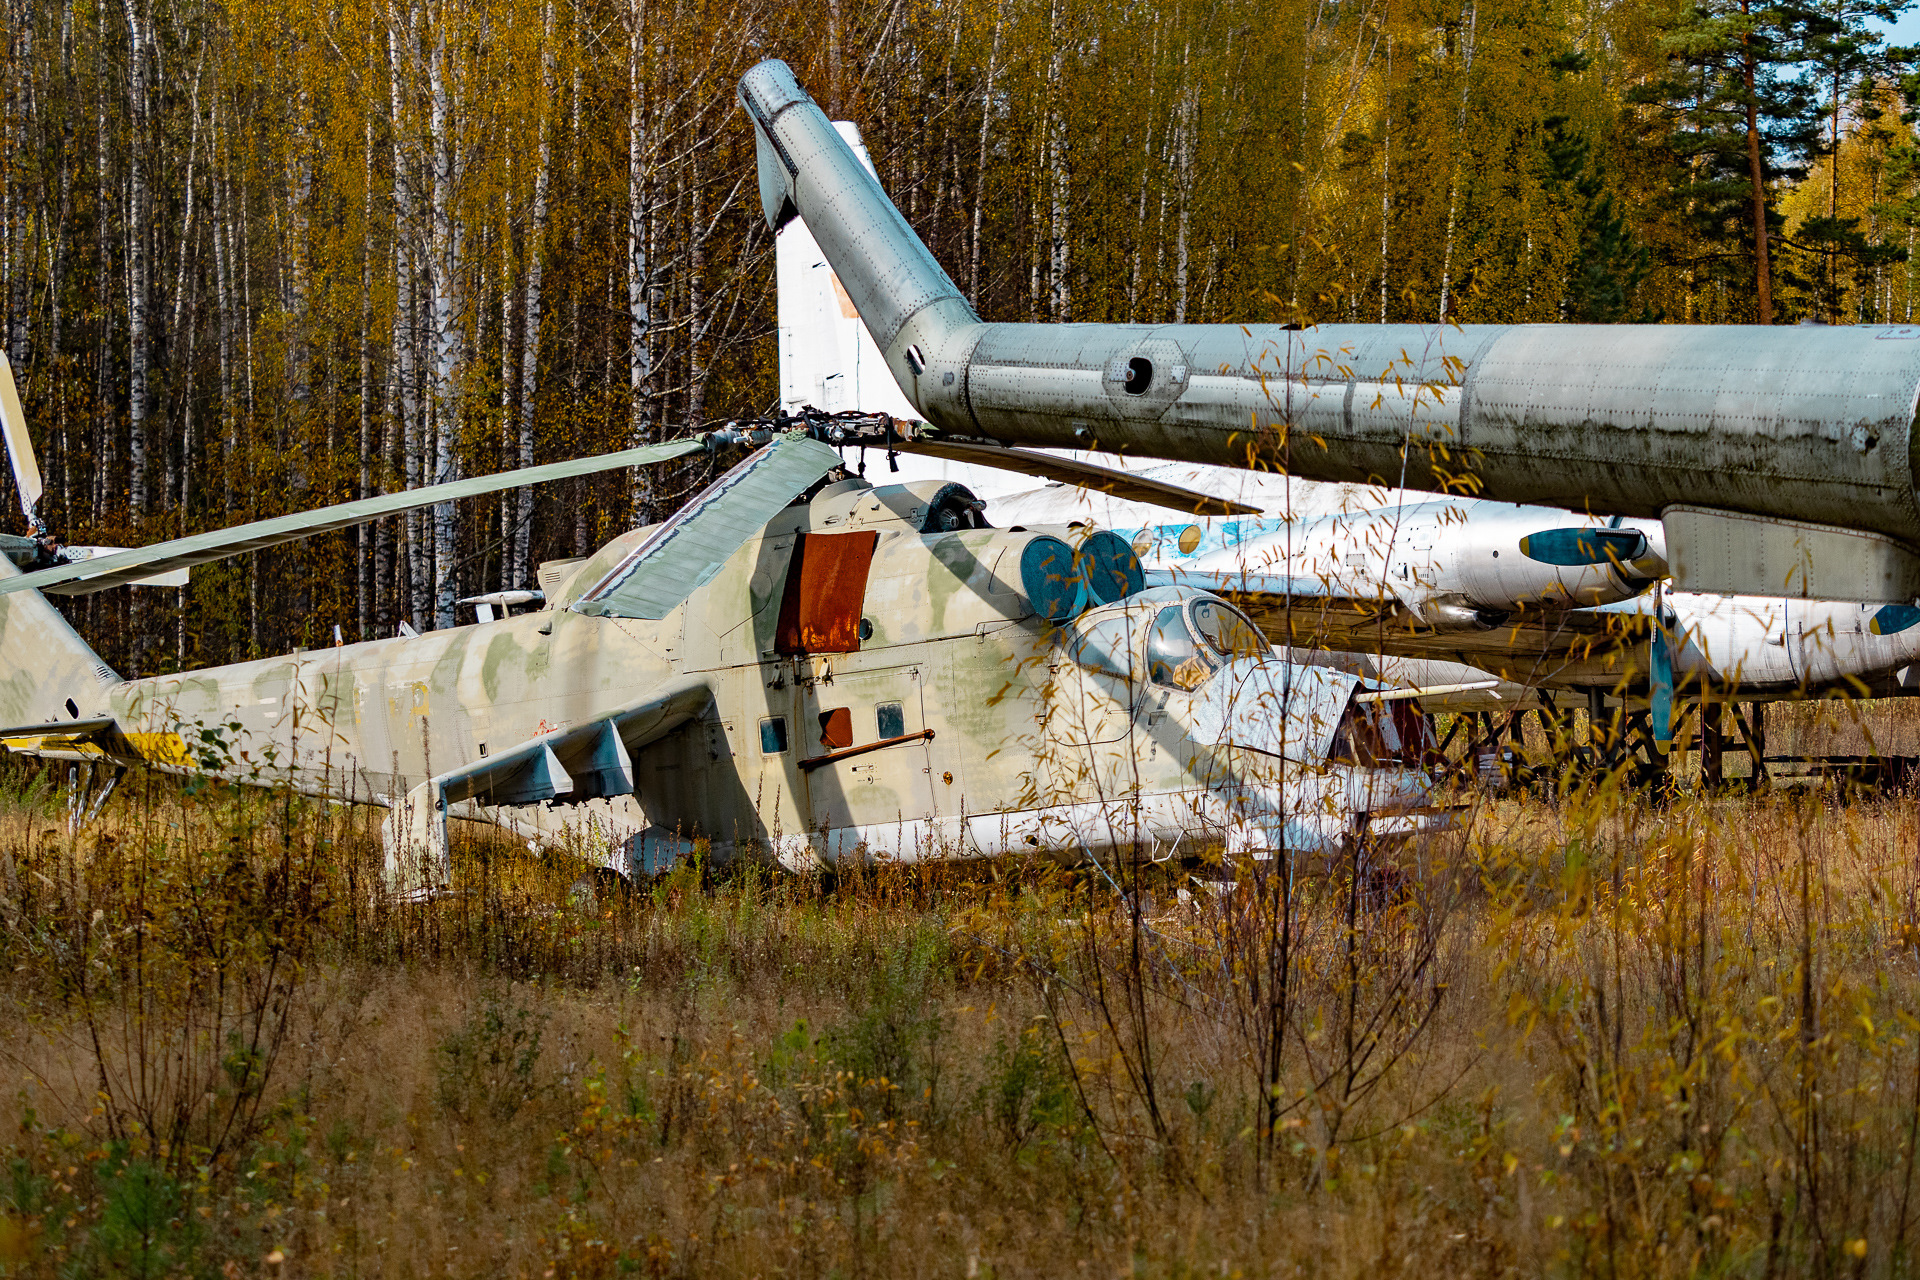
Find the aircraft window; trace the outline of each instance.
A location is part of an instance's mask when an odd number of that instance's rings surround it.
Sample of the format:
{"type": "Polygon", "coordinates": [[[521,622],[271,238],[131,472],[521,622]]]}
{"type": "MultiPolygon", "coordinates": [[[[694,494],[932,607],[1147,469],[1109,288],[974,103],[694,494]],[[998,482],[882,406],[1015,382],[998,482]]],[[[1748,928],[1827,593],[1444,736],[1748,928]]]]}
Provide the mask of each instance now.
{"type": "Polygon", "coordinates": [[[1265,656],[1269,650],[1268,643],[1257,627],[1231,606],[1217,600],[1199,599],[1192,604],[1192,617],[1195,628],[1211,649],[1229,659],[1265,656]]]}
{"type": "Polygon", "coordinates": [[[821,746],[829,751],[841,750],[853,745],[853,735],[851,709],[843,707],[821,712],[819,716],[821,746]]]}
{"type": "Polygon", "coordinates": [[[1349,702],[1336,729],[1328,755],[1329,762],[1353,764],[1369,768],[1387,766],[1424,767],[1427,754],[1433,747],[1431,724],[1415,700],[1407,699],[1385,704],[1363,705],[1349,702]]]}
{"type": "Polygon", "coordinates": [[[1124,388],[1129,394],[1138,395],[1142,394],[1150,387],[1154,374],[1154,369],[1151,361],[1143,357],[1133,357],[1128,362],[1124,388]]]}
{"type": "Polygon", "coordinates": [[[1399,741],[1401,762],[1416,767],[1425,767],[1430,757],[1437,753],[1437,738],[1431,718],[1427,716],[1416,699],[1408,698],[1390,702],[1392,723],[1399,741]]]}
{"type": "Polygon", "coordinates": [[[1075,640],[1071,657],[1077,666],[1126,679],[1131,672],[1130,618],[1123,613],[1097,621],[1075,640]]]}
{"type": "Polygon", "coordinates": [[[1214,659],[1196,641],[1184,617],[1185,609],[1176,605],[1160,611],[1153,623],[1147,640],[1148,677],[1156,684],[1190,691],[1205,683],[1215,670],[1214,659]]]}
{"type": "Polygon", "coordinates": [[[788,746],[786,720],[782,717],[773,717],[759,721],[761,750],[764,755],[783,754],[788,746]]]}
{"type": "Polygon", "coordinates": [[[899,737],[905,735],[905,723],[903,703],[896,701],[877,704],[876,709],[877,736],[880,741],[899,737]]]}

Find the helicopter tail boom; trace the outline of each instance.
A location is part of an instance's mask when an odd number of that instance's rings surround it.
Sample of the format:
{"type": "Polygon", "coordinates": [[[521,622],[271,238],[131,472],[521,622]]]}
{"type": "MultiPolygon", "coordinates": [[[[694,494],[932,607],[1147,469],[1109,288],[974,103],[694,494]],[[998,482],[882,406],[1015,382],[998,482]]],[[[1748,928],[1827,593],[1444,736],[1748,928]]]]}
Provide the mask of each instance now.
{"type": "MultiPolygon", "coordinates": [[[[25,725],[48,721],[73,721],[105,712],[109,692],[123,682],[40,592],[26,590],[0,595],[0,724],[25,725]]],[[[20,569],[0,557],[0,580],[20,576],[20,569]]]]}

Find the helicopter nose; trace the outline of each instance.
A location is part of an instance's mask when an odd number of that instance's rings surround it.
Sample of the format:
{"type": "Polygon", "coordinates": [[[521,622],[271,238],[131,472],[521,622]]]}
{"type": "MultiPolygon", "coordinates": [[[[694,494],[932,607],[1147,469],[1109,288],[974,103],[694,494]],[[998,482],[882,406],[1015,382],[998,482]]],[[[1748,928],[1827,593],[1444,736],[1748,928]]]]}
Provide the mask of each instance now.
{"type": "Polygon", "coordinates": [[[1193,736],[1202,743],[1243,748],[1269,756],[1304,763],[1323,761],[1353,684],[1352,678],[1326,668],[1294,665],[1262,658],[1246,657],[1235,660],[1213,676],[1193,699],[1193,736]]]}

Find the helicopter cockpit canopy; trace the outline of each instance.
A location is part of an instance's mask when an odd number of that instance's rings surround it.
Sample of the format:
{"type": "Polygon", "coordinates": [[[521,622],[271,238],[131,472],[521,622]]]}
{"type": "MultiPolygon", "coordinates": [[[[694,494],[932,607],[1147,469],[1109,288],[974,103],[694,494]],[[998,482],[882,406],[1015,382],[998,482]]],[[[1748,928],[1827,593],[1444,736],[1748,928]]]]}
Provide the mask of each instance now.
{"type": "Polygon", "coordinates": [[[1190,693],[1201,688],[1219,671],[1240,658],[1261,659],[1271,654],[1269,643],[1255,624],[1231,605],[1207,593],[1186,587],[1156,587],[1125,595],[1124,608],[1101,611],[1084,620],[1071,642],[1070,659],[1081,668],[1125,679],[1135,674],[1135,636],[1144,629],[1144,671],[1146,683],[1190,693]]]}

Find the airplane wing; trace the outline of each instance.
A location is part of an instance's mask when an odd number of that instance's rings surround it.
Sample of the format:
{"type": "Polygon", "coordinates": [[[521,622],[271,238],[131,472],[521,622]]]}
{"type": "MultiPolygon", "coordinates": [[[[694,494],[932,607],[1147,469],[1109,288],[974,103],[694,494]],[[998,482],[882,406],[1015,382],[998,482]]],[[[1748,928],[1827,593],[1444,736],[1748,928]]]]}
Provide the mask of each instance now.
{"type": "Polygon", "coordinates": [[[1617,607],[1520,609],[1488,628],[1438,629],[1416,625],[1395,600],[1342,594],[1318,579],[1231,573],[1159,572],[1147,573],[1148,584],[1180,582],[1205,588],[1243,609],[1274,643],[1299,647],[1350,651],[1465,664],[1513,683],[1533,687],[1570,681],[1607,684],[1644,679],[1646,646],[1655,629],[1652,614],[1617,607]]]}

